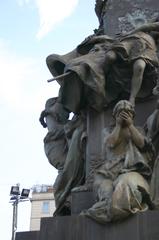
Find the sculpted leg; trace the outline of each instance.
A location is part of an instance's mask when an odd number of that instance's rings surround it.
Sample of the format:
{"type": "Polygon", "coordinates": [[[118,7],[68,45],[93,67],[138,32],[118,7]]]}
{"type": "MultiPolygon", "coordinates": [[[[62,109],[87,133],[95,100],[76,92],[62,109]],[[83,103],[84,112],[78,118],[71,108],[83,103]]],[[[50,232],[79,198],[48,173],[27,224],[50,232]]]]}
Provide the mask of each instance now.
{"type": "Polygon", "coordinates": [[[145,61],[141,59],[139,59],[135,61],[133,67],[133,75],[131,83],[131,92],[129,100],[134,107],[135,105],[135,99],[140,89],[142,83],[143,77],[144,72],[146,65],[145,61]]]}

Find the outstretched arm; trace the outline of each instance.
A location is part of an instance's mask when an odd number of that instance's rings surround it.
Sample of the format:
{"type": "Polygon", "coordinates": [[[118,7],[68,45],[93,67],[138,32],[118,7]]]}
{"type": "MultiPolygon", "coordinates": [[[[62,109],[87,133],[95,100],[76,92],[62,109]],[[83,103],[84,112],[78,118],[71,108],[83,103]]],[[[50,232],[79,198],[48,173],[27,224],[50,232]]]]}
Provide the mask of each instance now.
{"type": "Polygon", "coordinates": [[[49,114],[48,113],[46,110],[43,110],[40,115],[40,116],[39,120],[41,124],[45,129],[47,126],[47,125],[45,121],[45,117],[49,114]]]}

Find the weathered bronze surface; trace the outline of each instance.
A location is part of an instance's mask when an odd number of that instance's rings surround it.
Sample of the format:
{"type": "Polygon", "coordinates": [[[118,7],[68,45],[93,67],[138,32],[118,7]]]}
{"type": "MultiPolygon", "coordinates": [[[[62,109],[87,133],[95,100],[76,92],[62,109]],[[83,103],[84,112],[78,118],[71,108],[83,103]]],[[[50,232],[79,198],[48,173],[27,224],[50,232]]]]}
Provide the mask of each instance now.
{"type": "Polygon", "coordinates": [[[159,67],[158,53],[159,21],[157,8],[159,3],[154,0],[145,2],[136,0],[130,1],[96,0],[95,11],[99,21],[99,28],[95,30],[93,35],[89,36],[72,51],[64,55],[52,54],[47,57],[46,62],[48,67],[54,78],[60,85],[58,98],[48,100],[45,109],[42,113],[40,120],[43,126],[48,128],[48,133],[44,140],[45,153],[50,163],[58,169],[59,173],[54,185],[55,190],[56,210],[54,216],[71,214],[70,206],[71,192],[76,193],[94,191],[97,202],[90,208],[82,212],[83,216],[88,216],[101,223],[121,220],[134,213],[158,207],[159,197],[159,181],[155,180],[158,173],[158,148],[159,144],[158,129],[158,106],[155,110],[158,95],[159,83],[158,79],[159,67]],[[71,121],[67,119],[71,111],[75,114],[71,121]],[[145,8],[141,8],[144,4],[145,8]]]}

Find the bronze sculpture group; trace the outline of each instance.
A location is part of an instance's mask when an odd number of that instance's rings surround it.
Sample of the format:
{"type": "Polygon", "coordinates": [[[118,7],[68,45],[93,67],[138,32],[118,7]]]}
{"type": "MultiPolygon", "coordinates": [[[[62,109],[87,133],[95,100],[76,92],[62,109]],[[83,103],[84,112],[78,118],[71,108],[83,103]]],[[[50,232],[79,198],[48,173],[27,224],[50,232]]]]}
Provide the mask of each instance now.
{"type": "Polygon", "coordinates": [[[46,62],[50,71],[60,84],[60,88],[58,97],[49,99],[46,103],[45,109],[41,114],[40,121],[43,126],[48,128],[48,132],[44,140],[44,147],[46,155],[49,161],[58,171],[58,175],[54,185],[56,208],[54,215],[70,215],[70,199],[71,191],[85,183],[86,147],[89,136],[87,133],[87,113],[91,108],[97,112],[106,111],[111,108],[114,121],[114,125],[102,129],[104,137],[102,144],[102,163],[95,170],[94,179],[92,188],[96,196],[96,202],[92,207],[81,212],[81,215],[89,217],[101,223],[109,222],[123,219],[133,213],[140,211],[157,208],[159,206],[158,181],[156,177],[159,172],[158,159],[159,135],[158,137],[159,117],[159,112],[158,107],[154,110],[145,123],[143,127],[134,126],[135,110],[135,105],[139,102],[152,97],[154,93],[158,95],[158,70],[159,66],[158,53],[159,22],[155,21],[144,25],[128,33],[119,35],[113,38],[103,34],[95,34],[85,39],[77,48],[67,55],[61,56],[54,54],[48,56],[46,62]],[[69,113],[74,112],[73,118],[69,121],[69,113]]]}

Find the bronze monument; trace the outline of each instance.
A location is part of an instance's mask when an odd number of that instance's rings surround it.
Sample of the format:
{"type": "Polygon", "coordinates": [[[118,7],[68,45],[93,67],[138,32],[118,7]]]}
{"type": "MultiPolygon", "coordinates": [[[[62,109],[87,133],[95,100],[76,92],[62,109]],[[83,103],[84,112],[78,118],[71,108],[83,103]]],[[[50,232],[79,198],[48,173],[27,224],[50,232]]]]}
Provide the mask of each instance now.
{"type": "Polygon", "coordinates": [[[99,21],[99,25],[92,35],[88,36],[73,50],[65,55],[51,54],[46,58],[46,64],[53,77],[47,82],[58,81],[60,89],[57,97],[48,99],[39,119],[43,127],[47,128],[48,132],[44,139],[44,149],[50,164],[58,170],[58,174],[54,184],[54,191],[56,210],[53,217],[41,219],[41,227],[39,232],[29,232],[25,234],[17,234],[16,240],[26,239],[31,240],[61,240],[65,239],[72,240],[117,240],[135,240],[158,240],[159,232],[158,226],[159,214],[159,88],[159,1],[155,0],[95,0],[95,12],[99,21]],[[74,116],[71,118],[70,112],[74,116]]]}
{"type": "Polygon", "coordinates": [[[56,210],[52,221],[59,221],[58,217],[70,216],[70,222],[74,215],[80,218],[90,220],[105,226],[109,223],[121,222],[136,214],[149,210],[156,211],[159,207],[159,183],[158,179],[159,173],[159,105],[158,101],[159,91],[159,16],[154,5],[159,8],[159,4],[155,0],[147,2],[142,10],[143,2],[138,0],[130,1],[95,0],[95,11],[99,21],[99,27],[72,51],[65,55],[51,54],[46,58],[46,64],[53,77],[49,82],[56,80],[60,85],[58,97],[47,100],[45,108],[40,117],[40,121],[43,126],[48,128],[48,132],[44,140],[44,149],[50,164],[58,170],[58,175],[54,184],[54,190],[56,210]],[[72,120],[68,117],[73,113],[72,120]],[[114,10],[114,16],[110,15],[114,10]]]}

